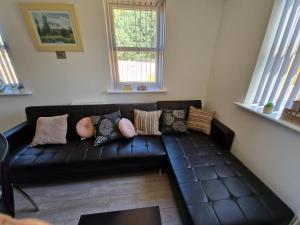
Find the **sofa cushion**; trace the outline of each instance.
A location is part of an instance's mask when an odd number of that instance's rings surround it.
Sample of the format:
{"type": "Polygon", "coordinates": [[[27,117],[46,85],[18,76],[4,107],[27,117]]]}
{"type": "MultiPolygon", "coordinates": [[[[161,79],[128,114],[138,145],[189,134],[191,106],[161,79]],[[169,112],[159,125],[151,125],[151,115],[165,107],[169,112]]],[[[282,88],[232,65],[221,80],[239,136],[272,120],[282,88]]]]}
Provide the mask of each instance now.
{"type": "Polygon", "coordinates": [[[90,138],[94,136],[95,134],[95,128],[92,122],[91,117],[86,117],[77,122],[76,127],[76,131],[78,135],[82,138],[90,138]]]}
{"type": "Polygon", "coordinates": [[[162,112],[160,110],[156,111],[153,111],[149,112],[135,109],[134,112],[134,126],[136,130],[137,134],[142,135],[161,135],[161,133],[159,130],[159,120],[162,112]]]}
{"type": "Polygon", "coordinates": [[[161,125],[161,132],[165,134],[184,133],[188,132],[187,131],[186,116],[186,111],[181,109],[182,110],[177,110],[163,109],[162,111],[161,120],[162,124],[161,125]]]}
{"type": "Polygon", "coordinates": [[[120,110],[116,112],[104,115],[96,116],[92,116],[91,119],[94,125],[96,131],[94,145],[97,146],[113,141],[114,141],[121,138],[122,136],[118,128],[118,124],[121,119],[121,115],[120,110]]]}
{"type": "Polygon", "coordinates": [[[248,224],[252,225],[263,224],[278,225],[287,224],[292,219],[293,215],[292,211],[265,185],[252,173],[235,157],[229,152],[214,143],[211,137],[193,131],[189,134],[185,135],[162,135],[163,140],[171,166],[171,171],[179,190],[180,196],[177,198],[182,200],[185,207],[185,212],[194,225],[207,224],[217,225],[222,224],[248,224]]]}
{"type": "Polygon", "coordinates": [[[65,145],[48,145],[32,147],[28,145],[21,148],[14,153],[9,160],[10,169],[13,179],[18,180],[16,177],[33,177],[37,174],[49,174],[57,172],[58,168],[62,168],[66,171],[59,171],[60,173],[69,172],[76,173],[76,172],[93,170],[96,172],[103,169],[107,169],[110,165],[121,166],[123,162],[127,164],[127,167],[134,166],[129,163],[133,162],[142,166],[149,159],[154,164],[159,164],[160,159],[164,159],[166,154],[163,146],[160,137],[156,136],[137,136],[131,139],[123,139],[96,147],[93,144],[93,139],[79,140],[73,140],[65,145]]]}
{"type": "Polygon", "coordinates": [[[211,122],[213,119],[213,113],[201,110],[192,106],[191,105],[189,112],[187,122],[187,126],[189,129],[197,131],[202,132],[205,134],[210,135],[211,129],[211,122]]]}
{"type": "Polygon", "coordinates": [[[39,117],[37,120],[36,126],[35,135],[31,144],[32,146],[50,144],[66,144],[67,142],[66,136],[67,134],[67,120],[68,116],[66,113],[65,115],[49,117],[39,117]]]}
{"type": "Polygon", "coordinates": [[[123,118],[119,121],[118,126],[118,128],[123,136],[127,138],[131,138],[135,136],[136,135],[137,135],[135,128],[131,121],[125,118],[123,118]]]}

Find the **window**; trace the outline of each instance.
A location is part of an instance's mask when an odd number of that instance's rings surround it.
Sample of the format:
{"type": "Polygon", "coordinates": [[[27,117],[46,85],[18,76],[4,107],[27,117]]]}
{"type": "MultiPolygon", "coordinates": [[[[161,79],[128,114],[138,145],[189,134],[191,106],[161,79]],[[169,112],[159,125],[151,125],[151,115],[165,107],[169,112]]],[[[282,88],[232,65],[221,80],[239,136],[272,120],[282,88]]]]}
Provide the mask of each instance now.
{"type": "Polygon", "coordinates": [[[121,89],[128,84],[135,90],[139,84],[145,85],[149,88],[158,89],[162,88],[163,60],[164,28],[165,6],[164,1],[156,0],[104,0],[106,8],[106,16],[109,41],[111,66],[115,89],[121,89]]]}
{"type": "Polygon", "coordinates": [[[257,75],[257,79],[253,79],[247,96],[252,104],[256,104],[263,107],[266,103],[270,102],[274,103],[276,111],[279,111],[286,107],[289,109],[294,101],[300,98],[300,46],[299,48],[300,40],[300,0],[285,0],[283,1],[277,1],[278,6],[277,22],[274,22],[275,28],[273,32],[273,36],[271,41],[270,49],[267,55],[266,63],[264,63],[257,75]]]}
{"type": "Polygon", "coordinates": [[[8,46],[5,42],[3,36],[2,37],[0,33],[0,92],[9,93],[14,91],[18,91],[19,89],[23,87],[16,74],[15,70],[10,53],[8,46]]]}

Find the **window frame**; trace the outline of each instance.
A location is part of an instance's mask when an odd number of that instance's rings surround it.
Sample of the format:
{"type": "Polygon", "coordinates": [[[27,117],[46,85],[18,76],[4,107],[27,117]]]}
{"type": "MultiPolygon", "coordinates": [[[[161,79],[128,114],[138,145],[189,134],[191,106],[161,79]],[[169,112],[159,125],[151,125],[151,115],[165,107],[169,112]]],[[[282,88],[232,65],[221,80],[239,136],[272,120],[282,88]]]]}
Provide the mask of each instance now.
{"type": "Polygon", "coordinates": [[[111,74],[113,82],[113,90],[122,90],[124,86],[129,85],[136,91],[138,85],[142,84],[146,84],[148,89],[152,90],[156,89],[161,90],[163,87],[163,79],[164,57],[165,18],[165,2],[161,5],[157,6],[147,5],[142,5],[130,3],[131,4],[111,2],[109,0],[105,0],[105,5],[106,23],[109,48],[109,56],[110,60],[111,74]],[[117,47],[115,29],[115,25],[113,15],[113,9],[147,10],[152,10],[157,12],[156,18],[157,22],[156,27],[156,47],[152,48],[148,47],[117,47]],[[142,82],[138,81],[126,82],[121,82],[118,64],[118,60],[117,55],[118,51],[131,52],[151,52],[155,53],[156,57],[155,64],[156,64],[155,73],[156,82],[142,82]]]}
{"type": "Polygon", "coordinates": [[[284,108],[288,108],[291,106],[289,89],[292,84],[291,80],[287,89],[283,89],[280,83],[276,84],[276,82],[282,82],[285,83],[284,77],[288,78],[290,77],[295,78],[300,77],[299,72],[294,74],[291,72],[294,64],[296,65],[296,56],[300,54],[300,45],[298,45],[299,41],[296,35],[294,38],[295,31],[296,33],[297,20],[293,21],[293,24],[288,23],[284,25],[284,19],[288,21],[292,17],[300,19],[299,12],[295,11],[296,14],[292,14],[293,10],[297,10],[297,8],[292,8],[299,6],[299,3],[287,0],[286,1],[276,0],[273,7],[272,14],[270,18],[268,26],[263,43],[250,84],[244,103],[246,105],[254,106],[260,109],[264,107],[264,105],[270,101],[276,103],[274,109],[274,113],[281,113],[284,108]],[[284,54],[280,63],[279,68],[276,72],[276,74],[271,73],[277,59],[278,55],[282,54],[284,54]],[[270,65],[269,74],[266,78],[262,76],[265,75],[265,69],[270,65]],[[290,56],[291,60],[290,61],[286,60],[287,56],[290,56]],[[294,30],[288,34],[288,29],[294,30]],[[299,46],[296,50],[291,47],[299,46]],[[284,39],[284,35],[290,35],[285,37],[289,39],[284,39]],[[285,100],[287,96],[288,98],[287,103],[285,100]],[[273,58],[273,62],[268,58],[273,58]],[[284,67],[285,62],[288,67],[284,67]],[[286,69],[286,73],[281,73],[286,69]],[[288,14],[287,18],[283,15],[288,14]],[[291,24],[289,28],[287,24],[291,24]],[[281,44],[285,42],[285,46],[281,44]]]}
{"type": "Polygon", "coordinates": [[[17,73],[13,58],[11,51],[4,35],[3,34],[2,30],[0,28],[0,36],[2,43],[2,45],[0,42],[0,61],[1,71],[0,71],[3,77],[5,85],[4,91],[0,93],[3,94],[19,93],[24,87],[17,73]]]}

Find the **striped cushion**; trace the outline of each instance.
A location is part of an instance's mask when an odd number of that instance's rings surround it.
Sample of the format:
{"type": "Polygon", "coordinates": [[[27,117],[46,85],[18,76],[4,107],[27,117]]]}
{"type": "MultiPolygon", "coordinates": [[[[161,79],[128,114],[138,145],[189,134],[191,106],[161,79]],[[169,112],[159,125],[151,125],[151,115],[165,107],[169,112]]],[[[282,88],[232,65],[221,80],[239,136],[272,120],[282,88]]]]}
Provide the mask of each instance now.
{"type": "Polygon", "coordinates": [[[191,106],[189,112],[187,123],[187,124],[188,129],[199,131],[209,135],[211,130],[211,122],[213,118],[213,113],[204,111],[200,109],[194,108],[196,107],[191,106]]]}
{"type": "Polygon", "coordinates": [[[144,135],[161,135],[161,133],[159,130],[159,121],[162,111],[155,111],[149,112],[138,110],[134,110],[134,124],[137,134],[144,135]]]}

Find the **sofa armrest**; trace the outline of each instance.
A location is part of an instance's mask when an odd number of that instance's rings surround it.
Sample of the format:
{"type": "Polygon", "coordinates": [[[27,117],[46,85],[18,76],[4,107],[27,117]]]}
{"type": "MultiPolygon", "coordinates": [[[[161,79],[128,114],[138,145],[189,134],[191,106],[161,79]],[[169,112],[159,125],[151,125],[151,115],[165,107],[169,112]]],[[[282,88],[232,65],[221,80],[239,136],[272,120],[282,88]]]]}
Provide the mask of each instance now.
{"type": "Polygon", "coordinates": [[[229,128],[225,125],[216,119],[213,119],[212,123],[211,132],[211,136],[214,140],[217,143],[221,145],[224,149],[229,150],[230,150],[233,142],[234,136],[234,132],[229,128]]]}
{"type": "Polygon", "coordinates": [[[20,124],[9,130],[5,132],[4,131],[4,135],[7,139],[9,144],[9,151],[12,152],[22,146],[28,143],[32,140],[33,136],[33,132],[30,128],[27,122],[24,122],[20,124]]]}

